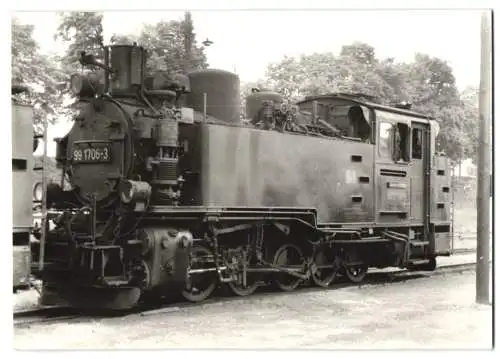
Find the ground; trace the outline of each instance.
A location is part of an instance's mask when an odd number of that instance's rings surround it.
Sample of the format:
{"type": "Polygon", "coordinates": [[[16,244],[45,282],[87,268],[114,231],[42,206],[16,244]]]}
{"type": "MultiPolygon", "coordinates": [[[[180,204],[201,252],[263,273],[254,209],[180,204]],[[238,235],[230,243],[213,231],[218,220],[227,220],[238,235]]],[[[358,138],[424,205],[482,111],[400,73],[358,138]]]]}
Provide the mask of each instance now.
{"type": "Polygon", "coordinates": [[[492,341],[492,305],[475,305],[475,275],[473,271],[467,271],[460,274],[450,274],[419,278],[401,282],[319,291],[298,291],[292,294],[270,294],[188,307],[172,307],[166,312],[143,316],[136,314],[127,317],[92,320],[88,319],[69,323],[38,324],[14,329],[14,346],[19,349],[154,349],[181,348],[238,348],[341,349],[371,349],[378,348],[401,349],[446,348],[490,348],[492,341]]]}

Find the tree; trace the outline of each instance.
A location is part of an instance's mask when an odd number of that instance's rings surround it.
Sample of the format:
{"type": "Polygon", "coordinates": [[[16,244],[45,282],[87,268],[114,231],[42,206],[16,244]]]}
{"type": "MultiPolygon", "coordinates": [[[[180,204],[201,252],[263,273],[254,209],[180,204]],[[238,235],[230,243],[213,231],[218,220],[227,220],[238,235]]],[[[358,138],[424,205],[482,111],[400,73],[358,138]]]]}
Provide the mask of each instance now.
{"type": "Polygon", "coordinates": [[[458,104],[459,100],[459,94],[455,83],[455,79],[451,67],[443,60],[423,54],[417,53],[414,61],[409,68],[406,84],[412,103],[416,106],[424,107],[428,104],[434,104],[440,106],[445,105],[458,104]]]}
{"type": "Polygon", "coordinates": [[[343,46],[340,53],[340,56],[351,58],[355,61],[360,64],[364,64],[368,66],[373,66],[377,63],[377,59],[375,57],[375,51],[373,47],[367,44],[359,42],[355,42],[352,44],[343,46]]]}
{"type": "Polygon", "coordinates": [[[464,132],[466,133],[470,141],[470,146],[466,149],[465,156],[471,158],[473,163],[476,164],[477,157],[476,156],[479,144],[479,138],[478,134],[479,128],[479,89],[474,87],[468,87],[461,92],[460,97],[464,108],[465,118],[463,125],[464,132]]]}
{"type": "Polygon", "coordinates": [[[409,102],[410,97],[407,86],[407,75],[409,71],[410,65],[405,63],[396,63],[393,58],[388,58],[379,61],[378,66],[374,70],[383,78],[385,82],[391,89],[391,93],[389,102],[394,103],[409,102]]]}
{"type": "Polygon", "coordinates": [[[87,51],[102,59],[104,46],[103,39],[103,29],[102,22],[103,14],[98,12],[64,12],[59,14],[61,20],[54,38],[61,39],[66,42],[68,46],[65,55],[62,60],[65,70],[69,73],[77,71],[80,66],[77,61],[81,51],[87,51]]]}
{"type": "MultiPolygon", "coordinates": [[[[124,34],[114,34],[111,38],[111,44],[131,44],[136,43],[145,47],[148,51],[148,59],[146,65],[146,72],[150,73],[154,71],[166,71],[171,74],[189,69],[207,68],[206,58],[203,46],[196,46],[196,35],[194,31],[194,25],[190,13],[186,12],[184,20],[163,21],[153,25],[149,24],[144,26],[139,36],[124,34]]],[[[103,14],[98,12],[74,12],[70,13],[61,13],[61,22],[55,37],[62,39],[68,43],[68,48],[63,60],[67,70],[73,72],[80,67],[77,61],[80,51],[91,52],[98,57],[102,57],[104,45],[103,40],[103,27],[102,22],[103,14]]]]}
{"type": "Polygon", "coordinates": [[[438,139],[438,149],[444,151],[454,161],[474,155],[477,140],[476,129],[477,110],[469,98],[462,97],[456,87],[455,79],[452,69],[444,60],[424,54],[416,54],[414,61],[410,63],[397,63],[392,59],[378,59],[374,48],[367,44],[357,42],[350,45],[343,46],[338,57],[331,53],[317,53],[309,55],[302,55],[298,58],[286,57],[280,62],[269,65],[266,73],[267,79],[272,88],[292,100],[297,100],[303,96],[334,92],[364,93],[375,97],[378,102],[391,105],[404,101],[412,103],[414,110],[436,118],[439,122],[441,130],[438,139]]]}
{"type": "Polygon", "coordinates": [[[405,87],[415,110],[432,116],[440,123],[440,131],[437,141],[438,149],[445,152],[450,158],[453,163],[457,163],[475,153],[474,146],[476,135],[472,133],[474,119],[471,115],[471,108],[464,103],[456,86],[454,74],[451,67],[443,60],[423,54],[416,54],[415,59],[408,70],[405,87]]]}
{"type": "Polygon", "coordinates": [[[18,20],[14,18],[12,25],[11,59],[12,67],[12,84],[20,84],[28,87],[29,92],[15,96],[20,100],[28,103],[34,107],[34,124],[39,131],[43,122],[46,118],[52,123],[56,121],[57,117],[65,111],[62,106],[63,98],[60,89],[61,83],[64,79],[64,73],[57,64],[58,60],[56,57],[44,55],[39,52],[39,46],[33,37],[34,25],[21,25],[18,20]]]}
{"type": "MultiPolygon", "coordinates": [[[[196,35],[194,32],[194,25],[189,12],[186,12],[185,17],[182,21],[176,20],[166,22],[162,22],[152,25],[145,25],[136,42],[148,49],[149,54],[146,66],[146,72],[150,74],[155,71],[165,71],[170,75],[180,72],[185,72],[198,69],[204,69],[208,67],[206,56],[204,52],[204,47],[196,45],[196,35]]],[[[129,36],[129,41],[134,38],[129,36]]]]}
{"type": "Polygon", "coordinates": [[[394,98],[394,91],[384,78],[382,72],[378,71],[380,66],[379,62],[376,58],[374,49],[369,45],[362,43],[355,43],[348,46],[344,46],[339,56],[336,56],[332,53],[316,53],[309,55],[301,55],[299,59],[286,57],[280,62],[269,65],[266,74],[269,81],[275,89],[291,100],[295,100],[306,95],[314,95],[331,92],[346,92],[363,93],[383,100],[390,101],[394,98]]]}
{"type": "Polygon", "coordinates": [[[282,94],[286,98],[293,100],[297,100],[304,95],[304,90],[301,89],[305,86],[306,79],[303,74],[308,70],[298,61],[292,57],[285,56],[283,60],[275,64],[269,64],[267,68],[266,75],[267,80],[274,90],[282,94]]]}

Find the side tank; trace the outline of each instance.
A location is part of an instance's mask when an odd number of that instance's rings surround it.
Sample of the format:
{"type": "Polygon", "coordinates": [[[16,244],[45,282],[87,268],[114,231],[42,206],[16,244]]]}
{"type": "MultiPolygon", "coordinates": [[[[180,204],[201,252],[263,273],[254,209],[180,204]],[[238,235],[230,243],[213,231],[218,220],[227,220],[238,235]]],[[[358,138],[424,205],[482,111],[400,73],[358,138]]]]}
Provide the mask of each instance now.
{"type": "Polygon", "coordinates": [[[245,100],[246,102],[246,109],[245,107],[246,114],[246,118],[250,119],[254,117],[262,106],[263,101],[271,101],[275,103],[279,103],[283,102],[283,97],[278,93],[266,90],[263,91],[256,92],[247,96],[245,100]]]}
{"type": "Polygon", "coordinates": [[[188,74],[191,88],[191,92],[188,95],[188,106],[193,108],[197,112],[203,113],[204,101],[202,94],[207,93],[207,115],[212,116],[228,123],[235,123],[240,121],[240,82],[239,77],[235,74],[227,71],[215,69],[206,69],[192,72],[188,74]]]}

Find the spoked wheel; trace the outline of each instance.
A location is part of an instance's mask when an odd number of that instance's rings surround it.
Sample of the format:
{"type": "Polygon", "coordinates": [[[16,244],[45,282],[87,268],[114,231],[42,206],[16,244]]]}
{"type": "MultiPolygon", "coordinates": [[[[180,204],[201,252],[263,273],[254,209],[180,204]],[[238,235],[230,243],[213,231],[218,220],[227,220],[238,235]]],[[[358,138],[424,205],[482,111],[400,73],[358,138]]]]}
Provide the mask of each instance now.
{"type": "MultiPolygon", "coordinates": [[[[273,262],[275,266],[283,267],[289,269],[303,269],[305,266],[305,262],[303,254],[299,247],[289,244],[284,244],[276,251],[273,262]]],[[[303,279],[294,276],[286,273],[280,273],[275,275],[274,282],[279,289],[283,291],[291,291],[297,288],[303,280],[303,279]]]]}
{"type": "Polygon", "coordinates": [[[368,267],[363,265],[358,265],[354,266],[344,266],[346,275],[349,280],[354,283],[360,283],[365,277],[366,276],[368,267]]]}
{"type": "MultiPolygon", "coordinates": [[[[259,282],[259,278],[257,273],[246,273],[246,282],[244,287],[243,282],[243,272],[239,272],[237,276],[237,281],[227,283],[228,287],[232,293],[238,296],[246,296],[250,295],[255,292],[258,287],[259,282]]],[[[249,264],[249,258],[244,258],[243,256],[242,260],[246,261],[247,267],[249,264]]],[[[236,249],[243,253],[243,247],[241,246],[236,249]]]]}
{"type": "Polygon", "coordinates": [[[208,248],[199,245],[195,245],[191,252],[190,259],[190,269],[189,282],[182,292],[182,296],[190,302],[199,302],[204,300],[214,293],[217,287],[218,281],[217,273],[214,271],[203,272],[203,269],[215,268],[215,259],[213,253],[208,248]]]}
{"type": "Polygon", "coordinates": [[[313,282],[320,287],[326,288],[332,284],[335,280],[339,273],[341,268],[339,260],[335,257],[331,259],[326,250],[326,248],[318,249],[314,255],[314,261],[311,270],[313,282]]]}

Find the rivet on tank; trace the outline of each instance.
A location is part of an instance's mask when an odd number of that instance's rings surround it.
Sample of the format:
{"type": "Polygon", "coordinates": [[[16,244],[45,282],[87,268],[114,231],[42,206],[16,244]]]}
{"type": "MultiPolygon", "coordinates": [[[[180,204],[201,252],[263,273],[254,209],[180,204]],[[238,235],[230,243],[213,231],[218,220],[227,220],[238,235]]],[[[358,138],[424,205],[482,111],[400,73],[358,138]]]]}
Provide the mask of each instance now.
{"type": "Polygon", "coordinates": [[[206,94],[206,112],[208,116],[214,117],[227,123],[236,123],[240,121],[240,82],[239,78],[236,74],[224,70],[214,69],[207,69],[192,72],[188,74],[191,87],[191,92],[188,97],[188,107],[192,107],[196,112],[204,113],[204,94],[206,94]]]}

